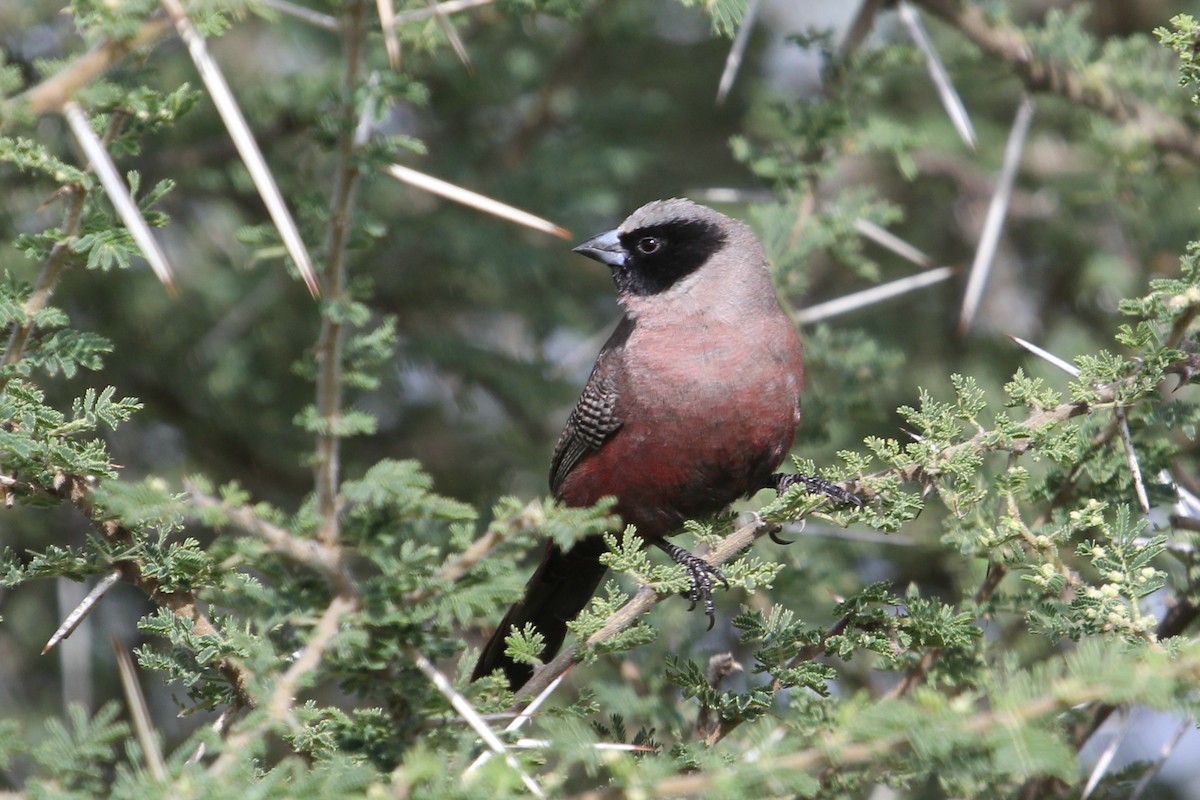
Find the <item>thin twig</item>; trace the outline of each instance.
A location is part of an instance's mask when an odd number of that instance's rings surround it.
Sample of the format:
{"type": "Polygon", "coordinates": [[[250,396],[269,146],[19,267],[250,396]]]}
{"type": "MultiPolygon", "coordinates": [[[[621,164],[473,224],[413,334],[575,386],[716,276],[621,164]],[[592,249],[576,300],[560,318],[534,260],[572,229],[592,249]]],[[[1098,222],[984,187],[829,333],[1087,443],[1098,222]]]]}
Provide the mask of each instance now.
{"type": "MultiPolygon", "coordinates": [[[[14,365],[21,359],[26,345],[34,329],[34,317],[46,308],[71,253],[71,245],[80,228],[87,192],[80,184],[68,188],[70,198],[64,217],[61,239],[56,243],[49,253],[23,309],[25,321],[14,327],[4,352],[2,363],[6,366],[14,365]]],[[[0,377],[0,390],[7,384],[7,377],[0,377]]]]}
{"type": "Polygon", "coordinates": [[[337,593],[351,593],[354,582],[341,561],[341,554],[337,549],[319,541],[298,538],[288,531],[261,518],[251,508],[240,505],[229,505],[202,491],[195,484],[188,482],[184,486],[190,506],[200,510],[220,509],[233,525],[262,539],[273,552],[299,564],[306,566],[324,577],[337,593]]]}

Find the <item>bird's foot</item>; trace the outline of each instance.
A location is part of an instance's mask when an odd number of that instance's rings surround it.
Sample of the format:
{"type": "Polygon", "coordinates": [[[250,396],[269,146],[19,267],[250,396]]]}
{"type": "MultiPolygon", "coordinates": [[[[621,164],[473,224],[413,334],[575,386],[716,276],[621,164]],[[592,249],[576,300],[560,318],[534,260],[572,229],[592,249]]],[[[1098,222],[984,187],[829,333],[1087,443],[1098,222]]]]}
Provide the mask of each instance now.
{"type": "Polygon", "coordinates": [[[678,546],[659,539],[656,545],[687,570],[691,583],[690,588],[684,595],[690,602],[689,611],[693,610],[698,602],[702,602],[704,611],[709,620],[708,631],[713,629],[715,622],[715,606],[712,594],[714,578],[722,583],[727,590],[729,586],[728,581],[720,569],[697,556],[678,546]]]}
{"type": "Polygon", "coordinates": [[[823,494],[837,503],[862,507],[864,503],[861,499],[834,483],[817,477],[802,474],[782,473],[776,473],[771,476],[767,487],[776,489],[777,494],[781,495],[789,488],[798,483],[803,484],[812,494],[823,494]]]}

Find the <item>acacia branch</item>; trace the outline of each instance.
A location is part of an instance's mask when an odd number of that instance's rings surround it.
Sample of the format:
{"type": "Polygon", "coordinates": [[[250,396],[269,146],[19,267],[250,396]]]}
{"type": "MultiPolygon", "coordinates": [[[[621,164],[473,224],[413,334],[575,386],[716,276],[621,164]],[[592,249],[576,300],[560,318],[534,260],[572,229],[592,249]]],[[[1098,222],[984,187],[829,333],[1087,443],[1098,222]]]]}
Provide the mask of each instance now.
{"type": "MultiPolygon", "coordinates": [[[[985,432],[980,432],[970,439],[941,451],[938,458],[946,458],[965,448],[972,448],[982,452],[1003,449],[1019,454],[1027,451],[1032,445],[1032,433],[1046,425],[1063,421],[1085,413],[1092,408],[1086,403],[1062,403],[1052,409],[1035,409],[1021,426],[1029,432],[1028,438],[1016,438],[1005,446],[984,446],[985,432]]],[[[633,625],[639,617],[671,594],[658,592],[647,586],[642,586],[631,600],[611,615],[600,629],[588,638],[585,646],[593,646],[610,640],[633,625]]],[[[518,707],[536,695],[580,658],[579,647],[577,643],[563,649],[552,661],[535,671],[534,676],[515,694],[514,707],[518,707]]],[[[768,531],[769,526],[759,519],[743,526],[717,544],[705,559],[712,565],[722,565],[747,548],[768,531]]],[[[928,468],[913,462],[888,471],[906,482],[921,482],[931,480],[928,468]]],[[[865,501],[877,496],[860,483],[849,488],[865,501]]],[[[1098,403],[1112,402],[1115,396],[1114,388],[1107,387],[1099,390],[1098,403]]]]}
{"type": "MultiPolygon", "coordinates": [[[[602,627],[587,639],[583,646],[591,647],[611,640],[630,627],[656,604],[669,597],[675,596],[670,592],[659,592],[648,586],[642,585],[632,599],[606,619],[602,627]]],[[[524,704],[537,695],[559,676],[576,663],[581,656],[579,643],[574,643],[564,649],[551,661],[535,671],[534,675],[515,695],[514,708],[524,704]]],[[[724,564],[751,546],[753,542],[770,530],[770,526],[759,518],[742,526],[716,544],[703,560],[714,566],[724,564]]]]}
{"type": "Polygon", "coordinates": [[[321,575],[330,583],[336,593],[348,596],[354,594],[354,582],[344,567],[340,550],[318,541],[298,538],[288,531],[261,518],[251,508],[241,505],[230,505],[204,492],[194,484],[189,483],[185,485],[191,506],[201,510],[220,509],[232,524],[246,532],[257,536],[275,553],[291,561],[309,568],[321,575]]]}
{"type": "Polygon", "coordinates": [[[351,205],[359,173],[354,161],[356,147],[354,134],[356,118],[355,97],[359,82],[364,38],[364,2],[358,0],[349,6],[343,22],[344,66],[338,111],[340,130],[334,186],[331,197],[323,279],[328,304],[324,311],[316,353],[317,364],[316,405],[321,424],[316,446],[315,491],[319,520],[318,539],[329,546],[335,544],[339,537],[338,501],[344,358],[346,330],[342,320],[345,311],[341,306],[349,300],[346,292],[347,274],[346,260],[349,236],[351,205]]]}
{"type": "MultiPolygon", "coordinates": [[[[913,748],[915,743],[908,735],[899,735],[873,741],[859,742],[826,741],[821,746],[782,754],[774,757],[757,754],[752,765],[743,760],[716,769],[697,771],[660,780],[651,786],[637,787],[631,791],[619,790],[586,793],[577,797],[593,800],[604,797],[645,796],[702,796],[714,786],[723,785],[741,769],[752,768],[756,773],[799,772],[829,767],[844,768],[876,765],[890,757],[902,754],[913,748]]],[[[970,737],[986,736],[998,729],[1014,729],[1077,705],[1097,702],[1112,695],[1113,687],[1106,683],[1082,683],[1066,678],[1049,692],[1016,707],[983,710],[962,719],[956,729],[959,734],[970,737]]],[[[1200,674],[1200,663],[1194,658],[1185,658],[1152,668],[1141,665],[1142,670],[1156,670],[1153,680],[1194,681],[1200,674]]],[[[1150,675],[1138,675],[1137,680],[1151,680],[1150,675]]]]}
{"type": "Polygon", "coordinates": [[[1200,163],[1200,140],[1196,130],[1177,117],[1167,114],[1151,103],[1114,88],[1108,83],[1095,80],[1059,62],[1035,57],[1028,42],[1018,29],[998,25],[988,18],[981,7],[956,0],[911,0],[952,26],[989,56],[1001,62],[1018,77],[1029,91],[1056,95],[1101,114],[1122,125],[1137,126],[1156,149],[1181,156],[1193,162],[1200,163]]]}
{"type": "MultiPolygon", "coordinates": [[[[190,621],[192,634],[222,640],[223,636],[202,611],[194,594],[187,590],[164,592],[155,577],[144,574],[138,561],[118,561],[113,566],[121,570],[122,579],[144,591],[152,600],[178,617],[190,621]]],[[[84,477],[59,474],[53,487],[40,487],[43,493],[71,502],[107,541],[124,545],[133,544],[134,534],[115,520],[106,518],[91,501],[92,484],[84,477]]],[[[239,664],[227,658],[216,661],[216,667],[235,690],[237,702],[244,706],[254,707],[254,702],[248,693],[249,673],[239,664]]]]}

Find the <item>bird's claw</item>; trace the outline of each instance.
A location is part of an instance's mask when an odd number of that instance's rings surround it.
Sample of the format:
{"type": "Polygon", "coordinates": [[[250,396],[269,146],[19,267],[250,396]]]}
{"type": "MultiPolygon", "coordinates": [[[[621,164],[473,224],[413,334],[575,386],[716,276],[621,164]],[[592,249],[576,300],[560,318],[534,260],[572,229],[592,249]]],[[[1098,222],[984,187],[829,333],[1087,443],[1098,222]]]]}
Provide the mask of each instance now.
{"type": "Polygon", "coordinates": [[[785,539],[780,536],[781,526],[773,525],[768,529],[767,534],[770,539],[775,543],[781,545],[791,545],[796,540],[789,540],[785,539]]]}
{"type": "Polygon", "coordinates": [[[729,589],[728,580],[720,569],[677,545],[659,541],[658,546],[666,552],[677,563],[684,567],[690,579],[690,588],[684,595],[690,602],[689,611],[695,610],[697,604],[702,602],[704,611],[709,621],[707,630],[712,630],[715,624],[715,604],[712,594],[714,578],[720,581],[725,589],[729,589]]]}
{"type": "Polygon", "coordinates": [[[861,507],[866,504],[857,496],[834,483],[818,477],[801,474],[783,473],[776,473],[771,476],[770,487],[775,489],[778,495],[782,495],[788,488],[798,483],[803,484],[810,493],[825,495],[837,503],[861,507]]]}

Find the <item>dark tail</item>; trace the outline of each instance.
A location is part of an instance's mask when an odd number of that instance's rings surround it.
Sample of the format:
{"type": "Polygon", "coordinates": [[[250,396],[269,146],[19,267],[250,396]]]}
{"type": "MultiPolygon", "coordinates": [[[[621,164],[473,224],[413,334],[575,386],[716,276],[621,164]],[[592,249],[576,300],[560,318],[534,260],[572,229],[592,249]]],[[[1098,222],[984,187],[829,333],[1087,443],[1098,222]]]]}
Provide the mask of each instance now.
{"type": "Polygon", "coordinates": [[[527,584],[524,597],[509,610],[485,646],[472,676],[473,681],[490,674],[497,668],[502,669],[513,691],[519,690],[532,676],[534,668],[525,664],[519,664],[504,655],[506,637],[513,627],[520,628],[531,622],[544,637],[546,644],[540,658],[544,661],[551,659],[561,647],[567,632],[566,623],[574,619],[594,594],[607,569],[598,560],[606,548],[601,536],[592,536],[581,540],[566,552],[552,543],[548,544],[541,563],[527,584]]]}

